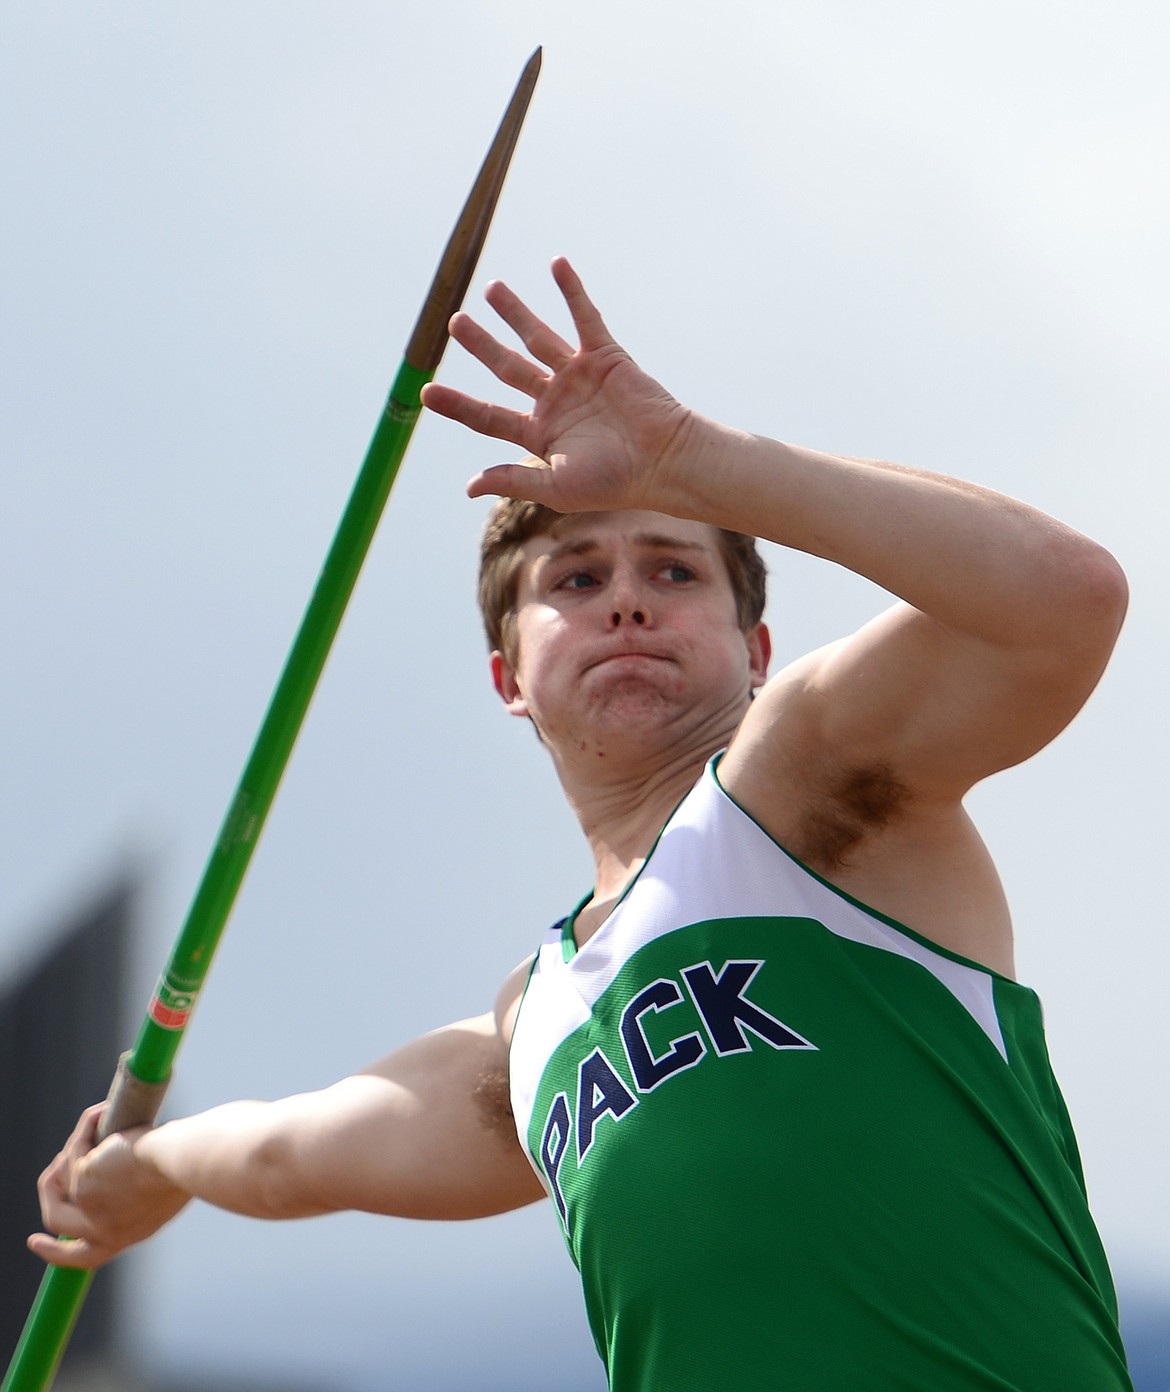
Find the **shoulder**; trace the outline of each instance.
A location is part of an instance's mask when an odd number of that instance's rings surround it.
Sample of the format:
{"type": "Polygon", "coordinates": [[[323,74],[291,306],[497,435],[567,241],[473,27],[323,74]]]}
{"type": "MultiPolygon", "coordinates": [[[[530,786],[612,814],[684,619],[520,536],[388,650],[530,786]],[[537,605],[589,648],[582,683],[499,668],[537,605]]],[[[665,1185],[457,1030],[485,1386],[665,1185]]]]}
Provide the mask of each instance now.
{"type": "Polygon", "coordinates": [[[842,728],[840,705],[849,701],[838,688],[838,672],[851,640],[841,639],[798,659],[770,680],[754,700],[720,764],[719,778],[726,791],[789,851],[821,873],[830,873],[844,862],[859,842],[892,823],[908,801],[909,789],[881,740],[861,741],[842,728]]]}
{"type": "Polygon", "coordinates": [[[898,742],[889,740],[882,722],[853,721],[838,708],[867,700],[842,688],[866,682],[864,663],[857,663],[857,646],[848,638],[814,652],[778,674],[757,697],[719,766],[719,779],[729,796],[790,854],[838,890],[942,946],[1010,976],[1013,971],[1011,922],[1001,883],[983,841],[963,809],[961,793],[922,783],[901,755],[898,742]]]}
{"type": "Polygon", "coordinates": [[[497,994],[494,1009],[495,1026],[505,1052],[510,1046],[519,1009],[535,960],[535,954],[531,954],[515,967],[505,979],[497,994]]]}

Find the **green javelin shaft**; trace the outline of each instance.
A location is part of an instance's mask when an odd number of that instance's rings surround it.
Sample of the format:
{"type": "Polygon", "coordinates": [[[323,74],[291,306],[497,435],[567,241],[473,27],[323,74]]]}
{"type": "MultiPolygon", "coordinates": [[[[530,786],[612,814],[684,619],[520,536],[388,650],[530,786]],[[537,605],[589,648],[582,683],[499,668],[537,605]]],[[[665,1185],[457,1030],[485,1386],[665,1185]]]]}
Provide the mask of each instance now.
{"type": "MultiPolygon", "coordinates": [[[[539,48],[527,63],[443,255],[309,603],[185,921],[154,994],[135,1045],[121,1060],[102,1125],[102,1135],[153,1122],[161,1105],[179,1044],[288,760],[421,409],[419,392],[435,373],[447,341],[447,322],[460,306],[476,266],[540,68],[539,48]]],[[[48,1268],[0,1392],[40,1392],[51,1385],[93,1274],[64,1267],[48,1268]]]]}

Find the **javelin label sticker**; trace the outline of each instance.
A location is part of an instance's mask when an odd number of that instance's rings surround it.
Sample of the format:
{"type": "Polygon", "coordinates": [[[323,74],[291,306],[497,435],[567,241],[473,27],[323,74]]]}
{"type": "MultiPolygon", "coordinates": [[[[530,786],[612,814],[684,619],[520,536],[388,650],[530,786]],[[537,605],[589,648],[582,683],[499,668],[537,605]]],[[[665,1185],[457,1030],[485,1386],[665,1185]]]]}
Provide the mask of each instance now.
{"type": "Polygon", "coordinates": [[[170,989],[164,981],[160,981],[148,1009],[148,1016],[161,1028],[169,1030],[181,1030],[186,1027],[195,1002],[195,993],[177,992],[170,989]]]}
{"type": "Polygon", "coordinates": [[[401,402],[392,395],[387,400],[384,414],[391,421],[396,423],[411,424],[418,418],[421,410],[420,406],[401,402]]]}

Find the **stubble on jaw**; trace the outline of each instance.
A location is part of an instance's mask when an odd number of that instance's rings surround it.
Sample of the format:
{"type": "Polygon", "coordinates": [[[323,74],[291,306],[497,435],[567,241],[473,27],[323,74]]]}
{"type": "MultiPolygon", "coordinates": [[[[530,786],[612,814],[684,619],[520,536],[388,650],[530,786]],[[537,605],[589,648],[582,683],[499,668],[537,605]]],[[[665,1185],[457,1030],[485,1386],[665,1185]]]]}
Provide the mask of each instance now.
{"type": "Polygon", "coordinates": [[[579,753],[605,757],[607,752],[642,755],[655,745],[673,746],[679,738],[680,722],[688,713],[683,682],[674,673],[656,681],[641,674],[630,673],[598,684],[588,701],[585,711],[574,718],[566,733],[565,747],[579,753]]]}

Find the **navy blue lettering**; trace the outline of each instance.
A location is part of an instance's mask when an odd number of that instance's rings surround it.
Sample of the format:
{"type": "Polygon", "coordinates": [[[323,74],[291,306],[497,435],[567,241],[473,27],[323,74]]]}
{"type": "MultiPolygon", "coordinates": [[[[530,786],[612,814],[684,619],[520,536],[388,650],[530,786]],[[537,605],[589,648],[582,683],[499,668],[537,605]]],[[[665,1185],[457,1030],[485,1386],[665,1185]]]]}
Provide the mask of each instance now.
{"type": "Polygon", "coordinates": [[[567,1226],[567,1209],[559,1184],[559,1169],[568,1147],[572,1123],[566,1095],[559,1092],[550,1108],[541,1143],[541,1160],[563,1222],[567,1226]],[[554,1138],[557,1146],[554,1151],[554,1138]]]}
{"type": "Polygon", "coordinates": [[[691,1067],[703,1057],[706,1047],[698,1033],[693,1032],[672,1041],[669,1049],[660,1056],[653,1055],[642,1027],[641,1018],[645,1013],[662,1011],[683,1000],[681,989],[672,981],[662,979],[651,984],[630,1001],[622,1015],[621,1032],[626,1053],[639,1091],[648,1093],[666,1078],[679,1070],[691,1067]]]}
{"type": "Polygon", "coordinates": [[[580,1162],[591,1147],[595,1124],[601,1116],[608,1113],[617,1119],[637,1103],[637,1099],[627,1088],[600,1048],[596,1050],[580,1064],[578,1084],[577,1151],[580,1162]]]}
{"type": "Polygon", "coordinates": [[[716,1051],[720,1055],[750,1050],[745,1030],[749,1030],[777,1049],[816,1048],[773,1016],[744,997],[744,992],[764,963],[760,960],[727,962],[717,978],[709,962],[686,968],[682,973],[716,1051]]]}

